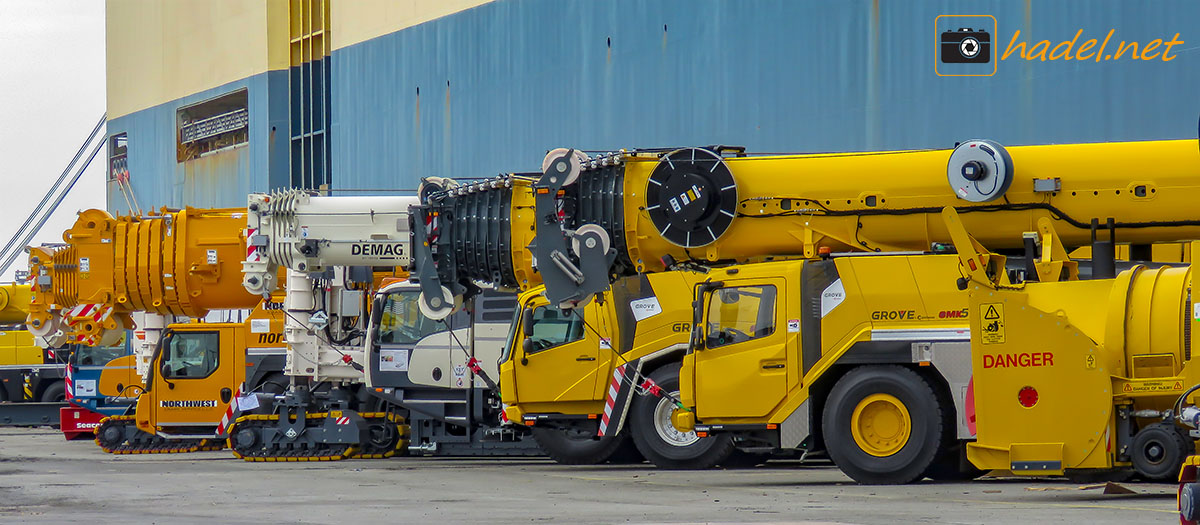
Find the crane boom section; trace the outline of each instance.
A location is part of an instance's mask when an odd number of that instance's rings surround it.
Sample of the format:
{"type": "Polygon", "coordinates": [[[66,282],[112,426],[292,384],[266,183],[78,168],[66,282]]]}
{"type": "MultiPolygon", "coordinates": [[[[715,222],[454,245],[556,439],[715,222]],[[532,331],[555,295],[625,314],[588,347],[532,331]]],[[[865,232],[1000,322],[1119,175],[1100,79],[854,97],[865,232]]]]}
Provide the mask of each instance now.
{"type": "Polygon", "coordinates": [[[243,284],[251,293],[268,294],[279,286],[277,275],[281,267],[299,272],[315,274],[337,266],[355,266],[405,268],[410,264],[409,207],[419,203],[416,197],[392,196],[319,196],[300,190],[290,190],[269,194],[251,194],[248,198],[247,230],[248,250],[243,267],[243,284]]]}
{"type": "Polygon", "coordinates": [[[1091,243],[1095,229],[1115,228],[1121,242],[1144,244],[1194,238],[1200,234],[1200,223],[1189,210],[1200,195],[1200,153],[1195,140],[1023,146],[1007,148],[990,140],[971,140],[947,150],[748,156],[739,148],[722,147],[640,150],[590,157],[573,150],[557,149],[548,155],[541,174],[511,175],[429,193],[416,213],[426,227],[414,231],[414,274],[429,296],[428,280],[461,295],[473,280],[526,289],[544,281],[551,303],[577,305],[606,287],[611,277],[664,270],[672,262],[695,262],[708,265],[783,257],[816,257],[819,251],[928,251],[932,244],[952,240],[938,215],[944,206],[955,207],[978,240],[1002,250],[1022,247],[1016,232],[1035,230],[1039,219],[1051,218],[1068,248],[1091,243]],[[432,246],[428,255],[420,252],[425,241],[432,246]],[[510,232],[507,238],[490,232],[510,232]]]}

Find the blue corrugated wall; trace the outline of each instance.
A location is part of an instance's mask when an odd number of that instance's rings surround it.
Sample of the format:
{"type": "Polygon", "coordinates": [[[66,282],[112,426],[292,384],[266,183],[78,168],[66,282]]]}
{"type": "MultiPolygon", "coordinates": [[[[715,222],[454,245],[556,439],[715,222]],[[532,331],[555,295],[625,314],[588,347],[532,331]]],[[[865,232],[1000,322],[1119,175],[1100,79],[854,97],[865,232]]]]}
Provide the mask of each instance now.
{"type": "MultiPolygon", "coordinates": [[[[245,206],[247,193],[288,186],[288,88],[286,71],[264,73],[108,121],[108,136],[128,133],[128,165],[135,197],[144,211],[162,206],[229,207],[245,206]],[[221,151],[183,163],[176,162],[176,113],[179,108],[232,92],[247,88],[250,115],[248,144],[221,151]]],[[[128,207],[115,182],[109,181],[108,210],[127,214],[128,207]]]]}
{"type": "Polygon", "coordinates": [[[414,187],[419,176],[488,176],[502,171],[536,170],[546,149],[561,146],[595,149],[723,143],[744,145],[755,151],[810,151],[948,147],[966,138],[985,137],[1011,144],[1195,137],[1200,106],[1195,97],[1200,80],[1200,2],[1002,2],[637,1],[527,1],[496,2],[333,52],[333,178],[337,187],[414,187]],[[1180,33],[1186,44],[1175,48],[1173,62],[1026,62],[1010,56],[993,78],[936,77],[934,17],[941,14],[990,14],[998,18],[997,55],[1017,28],[1036,39],[1068,40],[1084,28],[1080,43],[1117,28],[1116,38],[1147,41],[1180,33]]]}
{"type": "MultiPolygon", "coordinates": [[[[720,143],[746,145],[753,151],[821,151],[947,147],[966,138],[985,137],[1009,144],[1127,140],[1195,137],[1200,113],[1200,2],[962,2],[743,0],[588,1],[584,0],[502,0],[332,52],[332,177],[334,188],[414,188],[422,175],[473,177],[537,168],[546,150],[563,145],[592,150],[720,143]],[[992,78],[936,77],[934,17],[944,14],[991,14],[999,20],[994,53],[999,55],[1016,28],[1029,40],[1069,40],[1082,28],[1086,38],[1101,38],[1114,27],[1117,39],[1145,41],[1181,34],[1175,61],[1027,62],[1011,56],[992,78]]],[[[241,206],[246,192],[284,186],[288,180],[286,71],[260,75],[110,121],[110,134],[128,131],[130,167],[141,205],[241,206]],[[243,86],[250,87],[251,144],[188,167],[175,162],[175,109],[243,86]]],[[[120,195],[110,191],[110,209],[125,209],[120,195]]]]}

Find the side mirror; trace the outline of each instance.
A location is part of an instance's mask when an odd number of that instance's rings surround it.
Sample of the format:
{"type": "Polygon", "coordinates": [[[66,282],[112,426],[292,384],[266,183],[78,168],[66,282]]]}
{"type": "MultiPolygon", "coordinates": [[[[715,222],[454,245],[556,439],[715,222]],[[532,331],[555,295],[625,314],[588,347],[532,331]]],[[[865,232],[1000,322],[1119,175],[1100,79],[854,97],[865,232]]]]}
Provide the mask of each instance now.
{"type": "Polygon", "coordinates": [[[740,299],[740,295],[737,291],[731,290],[723,290],[716,293],[717,297],[720,299],[723,304],[733,304],[737,303],[740,299]]]}
{"type": "Polygon", "coordinates": [[[526,338],[533,336],[533,308],[526,308],[522,310],[521,319],[522,332],[526,338]]]}
{"type": "Polygon", "coordinates": [[[162,363],[160,370],[161,377],[165,379],[171,376],[171,369],[169,363],[162,363]]]}
{"type": "Polygon", "coordinates": [[[529,338],[524,339],[522,344],[523,352],[527,355],[536,351],[533,340],[529,338]]]}

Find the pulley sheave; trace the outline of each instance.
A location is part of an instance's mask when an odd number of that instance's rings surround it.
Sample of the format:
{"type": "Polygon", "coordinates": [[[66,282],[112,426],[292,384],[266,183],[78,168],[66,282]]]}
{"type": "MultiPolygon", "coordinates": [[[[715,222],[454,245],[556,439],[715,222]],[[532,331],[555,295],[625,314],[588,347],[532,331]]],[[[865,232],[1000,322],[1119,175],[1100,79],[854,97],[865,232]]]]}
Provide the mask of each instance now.
{"type": "Polygon", "coordinates": [[[952,189],[959,198],[971,202],[987,202],[1001,198],[1012,183],[1014,170],[1012,158],[1006,149],[995,141],[975,139],[960,143],[951,153],[947,168],[947,178],[952,189]]]}
{"type": "Polygon", "coordinates": [[[646,209],[652,222],[664,239],[676,245],[687,248],[701,247],[712,243],[728,229],[736,214],[737,198],[736,183],[728,166],[719,155],[709,150],[698,148],[686,148],[674,151],[662,157],[650,176],[647,184],[646,209]]]}

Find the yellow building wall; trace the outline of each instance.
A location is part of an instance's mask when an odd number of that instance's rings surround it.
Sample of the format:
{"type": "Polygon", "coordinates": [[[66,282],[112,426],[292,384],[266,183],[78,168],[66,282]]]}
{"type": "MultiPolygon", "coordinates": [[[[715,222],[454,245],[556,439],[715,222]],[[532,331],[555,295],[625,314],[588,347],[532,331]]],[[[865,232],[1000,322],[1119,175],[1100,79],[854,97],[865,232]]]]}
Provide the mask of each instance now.
{"type": "Polygon", "coordinates": [[[494,0],[335,0],[331,5],[331,43],[334,50],[342,48],[488,3],[494,0]]]}
{"type": "Polygon", "coordinates": [[[106,6],[108,119],[113,119],[227,83],[276,69],[286,69],[289,65],[288,36],[288,0],[174,0],[159,2],[136,0],[108,0],[106,6]]]}

